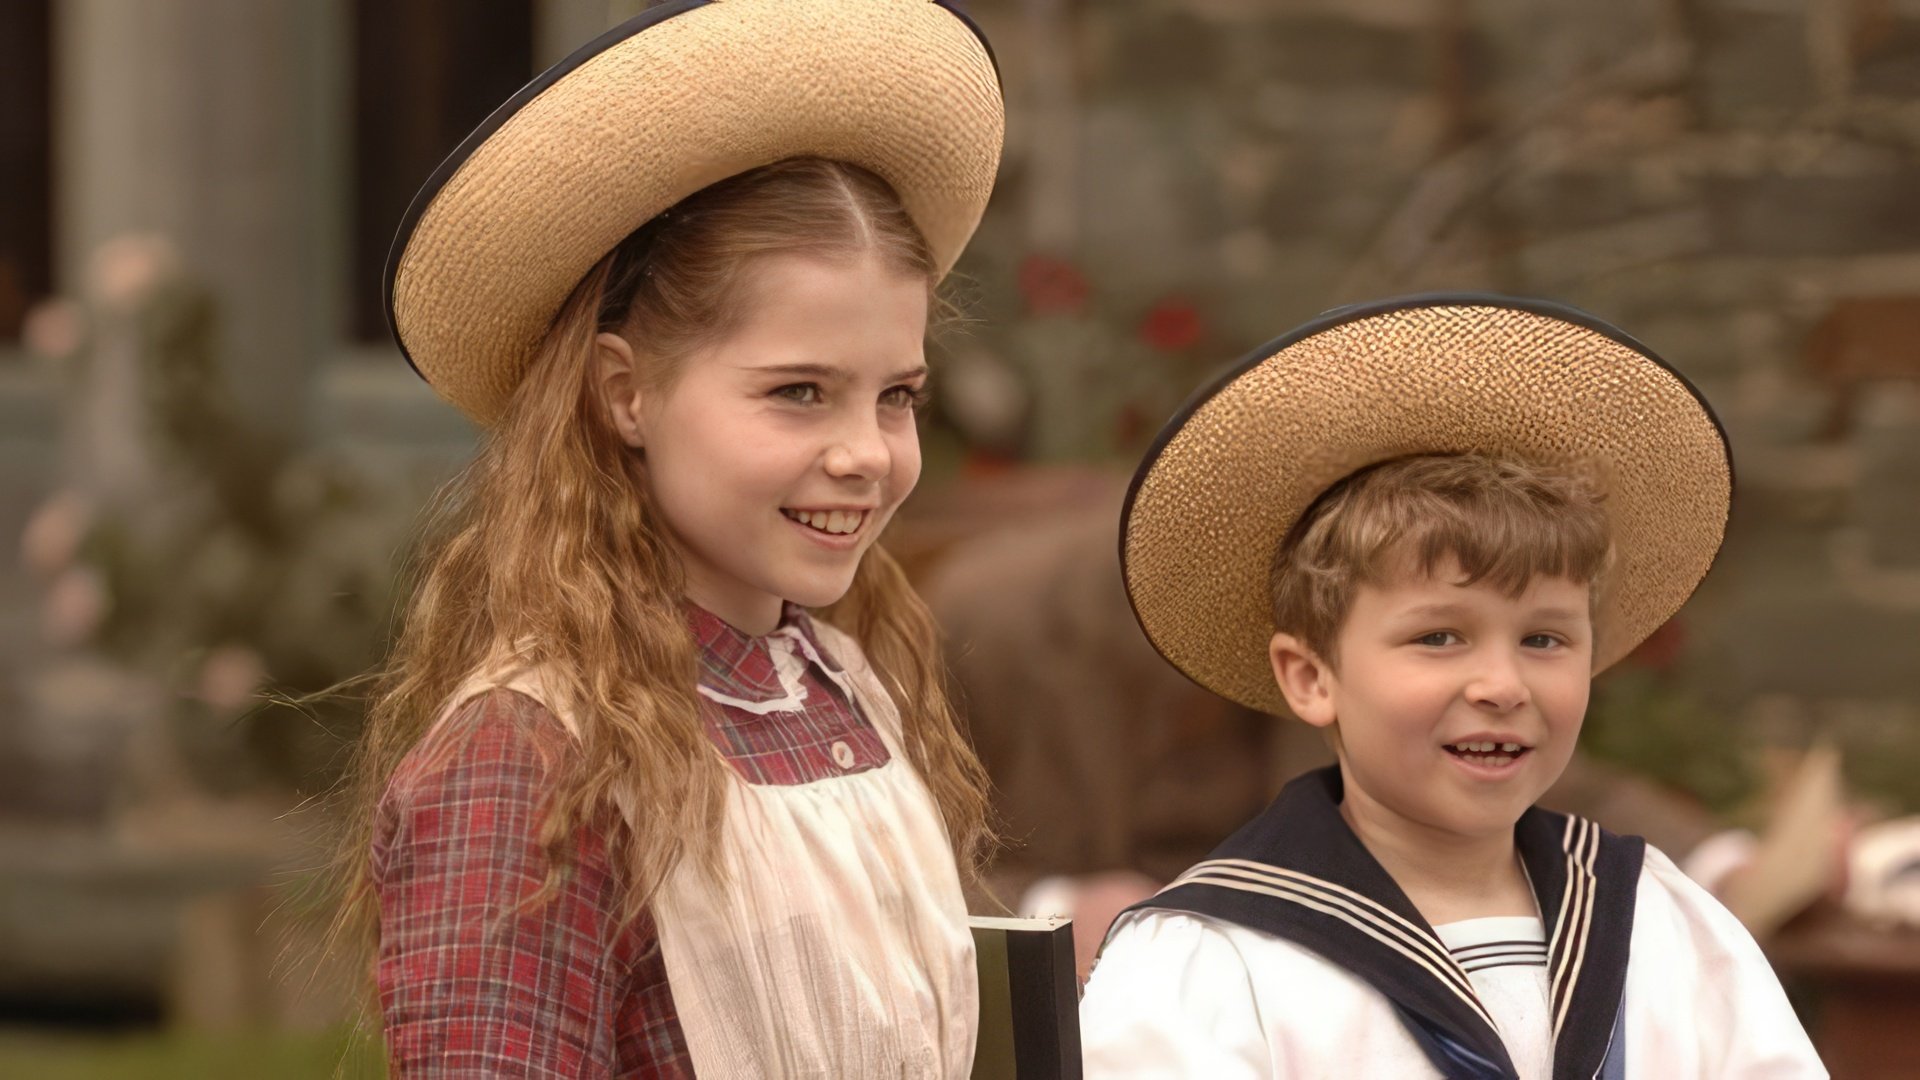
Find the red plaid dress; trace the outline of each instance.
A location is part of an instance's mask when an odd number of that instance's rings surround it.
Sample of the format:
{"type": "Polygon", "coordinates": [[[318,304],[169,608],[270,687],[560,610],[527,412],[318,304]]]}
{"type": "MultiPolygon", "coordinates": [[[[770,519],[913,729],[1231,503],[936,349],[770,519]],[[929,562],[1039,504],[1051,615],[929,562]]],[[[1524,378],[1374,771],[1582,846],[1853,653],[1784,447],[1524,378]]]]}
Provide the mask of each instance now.
{"type": "MultiPolygon", "coordinates": [[[[528,911],[520,906],[546,879],[549,862],[538,840],[540,806],[557,763],[573,746],[570,734],[542,704],[512,690],[495,689],[470,700],[400,764],[378,809],[370,867],[381,913],[377,976],[390,1064],[395,1077],[681,1077],[693,1075],[651,919],[618,929],[618,882],[608,863],[604,821],[575,833],[575,862],[555,899],[528,911]]],[[[791,785],[873,769],[889,760],[885,742],[852,701],[810,660],[799,674],[805,704],[798,711],[766,710],[764,704],[786,696],[768,640],[746,636],[711,614],[693,607],[688,618],[700,648],[703,713],[708,735],[749,783],[791,785]]],[[[837,663],[821,646],[806,613],[790,605],[781,625],[803,634],[824,663],[837,663]]]]}

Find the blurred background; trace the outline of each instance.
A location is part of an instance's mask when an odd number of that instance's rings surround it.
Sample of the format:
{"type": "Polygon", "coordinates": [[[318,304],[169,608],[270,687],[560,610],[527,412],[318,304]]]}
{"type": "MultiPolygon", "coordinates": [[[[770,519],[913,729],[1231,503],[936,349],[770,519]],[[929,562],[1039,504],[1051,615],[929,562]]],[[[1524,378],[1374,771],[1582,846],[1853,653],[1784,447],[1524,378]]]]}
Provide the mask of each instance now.
{"type": "MultiPolygon", "coordinates": [[[[993,875],[1004,900],[1063,894],[1090,924],[1100,896],[1164,881],[1325,753],[1286,722],[1226,706],[1168,670],[1136,632],[1119,585],[1114,530],[1126,476],[1163,419],[1203,377],[1329,306],[1407,291],[1471,289],[1546,296],[1588,308],[1650,344],[1712,400],[1733,439],[1738,477],[1731,536],[1717,569],[1683,613],[1598,687],[1581,757],[1554,799],[1621,831],[1644,832],[1715,888],[1763,939],[1837,1077],[1913,1076],[1920,1057],[1920,595],[1920,0],[970,0],[1003,70],[1010,128],[999,188],[952,288],[967,319],[941,332],[927,478],[888,537],[941,617],[1010,842],[993,875]]],[[[475,124],[537,71],[647,4],[618,0],[0,0],[0,1076],[378,1076],[378,1044],[351,1041],[352,981],[305,960],[327,915],[308,899],[328,822],[307,804],[332,784],[359,720],[351,701],[263,708],[262,695],[313,692],[376,663],[393,608],[393,575],[423,501],[472,453],[476,433],[414,378],[386,334],[379,278],[395,226],[420,182],[475,124]]]]}

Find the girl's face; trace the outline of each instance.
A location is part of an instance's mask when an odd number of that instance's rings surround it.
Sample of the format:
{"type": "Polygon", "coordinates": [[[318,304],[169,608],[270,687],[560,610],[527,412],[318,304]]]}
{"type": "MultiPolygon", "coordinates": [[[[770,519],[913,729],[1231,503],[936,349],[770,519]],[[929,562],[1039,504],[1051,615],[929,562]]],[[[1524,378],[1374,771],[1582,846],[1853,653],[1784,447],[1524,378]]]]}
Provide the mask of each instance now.
{"type": "Polygon", "coordinates": [[[806,256],[772,256],[757,263],[744,280],[744,315],[729,335],[688,357],[673,383],[662,391],[643,392],[631,375],[632,351],[617,335],[601,334],[602,377],[616,425],[628,443],[642,450],[649,489],[684,558],[689,599],[748,633],[765,633],[777,626],[783,600],[815,608],[837,602],[849,588],[859,561],[916,483],[922,468],[914,413],[927,377],[923,343],[927,319],[927,282],[865,255],[844,262],[806,256]]]}

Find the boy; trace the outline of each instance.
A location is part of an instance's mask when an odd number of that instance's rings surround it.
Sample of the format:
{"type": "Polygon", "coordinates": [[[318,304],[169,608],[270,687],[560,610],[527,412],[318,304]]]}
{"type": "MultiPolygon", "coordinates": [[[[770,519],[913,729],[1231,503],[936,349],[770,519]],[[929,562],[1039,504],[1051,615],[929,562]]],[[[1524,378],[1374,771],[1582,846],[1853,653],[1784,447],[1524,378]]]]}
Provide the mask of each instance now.
{"type": "Polygon", "coordinates": [[[1156,648],[1200,684],[1251,707],[1291,713],[1329,733],[1339,764],[1291,782],[1270,807],[1171,885],[1115,921],[1081,1006],[1089,1077],[1713,1077],[1826,1075],[1760,951],[1737,921],[1652,847],[1531,805],[1567,764],[1585,712],[1590,680],[1673,614],[1702,579],[1723,538],[1732,480],[1725,439],[1705,401],[1643,346],[1585,314],[1551,304],[1481,296],[1420,296],[1336,311],[1277,341],[1197,395],[1163,433],[1136,475],[1123,518],[1122,559],[1133,608],[1156,648]]]}

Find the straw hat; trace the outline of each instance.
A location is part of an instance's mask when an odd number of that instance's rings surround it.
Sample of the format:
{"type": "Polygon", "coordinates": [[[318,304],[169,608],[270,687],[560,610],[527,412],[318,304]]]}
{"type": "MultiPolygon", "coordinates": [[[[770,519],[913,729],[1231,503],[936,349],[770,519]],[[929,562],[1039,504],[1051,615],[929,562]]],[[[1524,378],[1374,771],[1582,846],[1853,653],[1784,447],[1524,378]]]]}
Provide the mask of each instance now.
{"type": "Polygon", "coordinates": [[[1679,609],[1705,575],[1722,542],[1729,510],[1733,467],[1724,433],[1700,393],[1643,345],[1586,313],[1552,303],[1483,295],[1426,295],[1397,298],[1335,310],[1262,347],[1194,395],[1162,430],[1133,479],[1122,514],[1120,553],[1127,590],[1144,632],[1164,656],[1196,682],[1243,705],[1278,714],[1287,710],[1267,661],[1272,622],[1268,574],[1278,547],[1298,518],[1334,483],[1364,467],[1409,455],[1483,452],[1554,463],[1591,462],[1603,473],[1616,548],[1616,577],[1599,614],[1596,671],[1620,659],[1679,609]]]}
{"type": "Polygon", "coordinates": [[[979,221],[996,174],[1005,125],[993,54],[975,26],[946,3],[929,0],[671,0],[619,25],[540,75],[489,116],[433,174],[407,211],[390,255],[385,285],[390,323],[408,362],[443,396],[483,426],[498,419],[537,343],[569,293],[596,261],[647,220],[711,183],[787,158],[813,156],[858,164],[889,182],[927,241],[940,274],[951,268],[979,221]]]}

